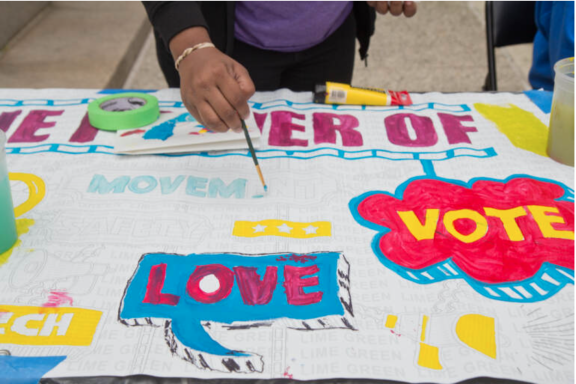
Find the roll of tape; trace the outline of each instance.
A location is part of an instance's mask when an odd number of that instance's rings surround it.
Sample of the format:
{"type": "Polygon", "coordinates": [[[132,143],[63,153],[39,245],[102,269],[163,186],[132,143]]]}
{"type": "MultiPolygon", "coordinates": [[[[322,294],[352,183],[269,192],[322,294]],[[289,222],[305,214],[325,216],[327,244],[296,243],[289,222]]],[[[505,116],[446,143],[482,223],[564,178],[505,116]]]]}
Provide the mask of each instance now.
{"type": "Polygon", "coordinates": [[[151,95],[143,93],[123,93],[108,96],[94,100],[88,106],[88,116],[91,125],[99,129],[113,131],[137,128],[153,123],[159,118],[160,112],[157,98],[151,95]]]}

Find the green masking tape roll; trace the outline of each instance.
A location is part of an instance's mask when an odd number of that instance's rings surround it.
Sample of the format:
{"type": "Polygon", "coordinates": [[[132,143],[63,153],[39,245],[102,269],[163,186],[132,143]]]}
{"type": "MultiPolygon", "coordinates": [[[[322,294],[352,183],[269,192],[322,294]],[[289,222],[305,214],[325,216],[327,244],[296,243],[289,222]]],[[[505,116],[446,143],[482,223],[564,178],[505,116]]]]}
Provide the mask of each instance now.
{"type": "Polygon", "coordinates": [[[93,101],[88,105],[88,116],[91,125],[99,129],[113,131],[137,128],[153,123],[159,118],[160,112],[157,98],[149,94],[132,92],[134,93],[126,93],[110,95],[93,101]]]}

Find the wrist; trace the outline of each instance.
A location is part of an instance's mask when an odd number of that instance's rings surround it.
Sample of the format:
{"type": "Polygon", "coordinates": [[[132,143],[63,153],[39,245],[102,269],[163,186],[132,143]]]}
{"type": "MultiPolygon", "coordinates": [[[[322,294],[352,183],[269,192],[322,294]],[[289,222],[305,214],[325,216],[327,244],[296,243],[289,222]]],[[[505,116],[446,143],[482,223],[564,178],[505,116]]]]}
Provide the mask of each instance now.
{"type": "Polygon", "coordinates": [[[185,50],[189,48],[197,45],[203,43],[212,43],[207,30],[203,27],[193,27],[185,30],[181,32],[175,36],[170,40],[169,46],[172,56],[175,61],[180,57],[185,50]]]}

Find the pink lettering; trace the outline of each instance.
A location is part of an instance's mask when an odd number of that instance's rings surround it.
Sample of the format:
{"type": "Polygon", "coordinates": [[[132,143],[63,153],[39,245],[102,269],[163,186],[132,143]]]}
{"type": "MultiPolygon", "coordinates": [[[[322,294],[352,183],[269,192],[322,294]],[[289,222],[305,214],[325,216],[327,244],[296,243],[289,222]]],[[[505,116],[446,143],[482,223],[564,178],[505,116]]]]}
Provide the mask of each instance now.
{"type": "Polygon", "coordinates": [[[163,293],[161,292],[164,284],[167,264],[163,263],[164,264],[153,265],[150,271],[147,287],[143,303],[172,305],[173,306],[178,304],[179,300],[179,296],[171,294],[163,293]]]}
{"type": "Polygon", "coordinates": [[[462,121],[469,122],[473,121],[472,116],[468,115],[463,116],[459,116],[442,113],[438,113],[438,117],[439,117],[442,124],[449,143],[449,144],[468,143],[472,143],[467,133],[470,132],[477,132],[477,128],[470,126],[465,126],[461,124],[462,121]]]}
{"type": "Polygon", "coordinates": [[[272,298],[277,281],[277,267],[273,266],[267,266],[263,280],[261,281],[255,267],[233,267],[235,273],[238,285],[243,301],[247,305],[263,305],[269,303],[272,298]]]}
{"type": "Polygon", "coordinates": [[[4,112],[0,114],[0,130],[7,132],[10,127],[19,114],[23,111],[20,110],[16,110],[18,111],[8,112],[4,112]]]}
{"type": "Polygon", "coordinates": [[[428,117],[415,115],[408,113],[390,115],[384,119],[384,122],[389,140],[392,144],[409,147],[427,147],[435,145],[437,143],[438,139],[432,120],[428,117]],[[409,120],[415,133],[416,137],[414,140],[410,138],[406,122],[407,118],[409,120]]]}
{"type": "Polygon", "coordinates": [[[306,140],[292,138],[292,131],[305,132],[305,127],[301,125],[292,124],[292,119],[304,120],[306,115],[285,111],[277,111],[271,113],[271,127],[269,137],[269,145],[286,147],[287,146],[308,146],[308,141],[306,140]]]}
{"type": "Polygon", "coordinates": [[[190,297],[199,302],[207,304],[215,303],[227,297],[231,292],[234,282],[234,273],[228,268],[219,264],[198,266],[190,276],[186,288],[186,290],[190,297]],[[219,284],[218,288],[212,292],[206,292],[200,287],[200,283],[203,278],[210,275],[213,275],[218,280],[219,284]]]}
{"type": "Polygon", "coordinates": [[[284,286],[286,293],[288,305],[307,305],[316,303],[321,301],[324,292],[317,292],[305,293],[303,287],[315,286],[319,284],[318,276],[307,278],[302,278],[303,276],[315,274],[319,271],[318,265],[313,265],[305,267],[297,267],[286,265],[284,271],[284,286]]]}
{"type": "Polygon", "coordinates": [[[49,136],[49,134],[39,135],[34,135],[38,130],[44,128],[52,128],[57,122],[46,122],[44,118],[51,116],[60,116],[65,110],[53,111],[55,110],[33,110],[26,116],[18,128],[8,141],[8,142],[12,143],[35,142],[40,142],[46,140],[49,136]]]}
{"type": "Polygon", "coordinates": [[[98,129],[92,126],[89,121],[88,114],[84,114],[86,115],[83,117],[79,126],[69,140],[71,142],[75,142],[82,143],[89,142],[93,141],[95,137],[98,132],[98,129]]]}
{"type": "Polygon", "coordinates": [[[268,114],[261,114],[253,112],[255,113],[253,113],[255,120],[256,124],[262,134],[264,124],[266,120],[268,114]]]}
{"type": "Polygon", "coordinates": [[[341,115],[329,113],[313,113],[314,139],[315,144],[327,143],[336,144],[336,131],[338,131],[342,139],[343,146],[348,147],[363,146],[363,139],[361,133],[355,130],[359,125],[357,118],[351,115],[341,115]],[[333,123],[335,119],[338,120],[338,124],[333,123]]]}

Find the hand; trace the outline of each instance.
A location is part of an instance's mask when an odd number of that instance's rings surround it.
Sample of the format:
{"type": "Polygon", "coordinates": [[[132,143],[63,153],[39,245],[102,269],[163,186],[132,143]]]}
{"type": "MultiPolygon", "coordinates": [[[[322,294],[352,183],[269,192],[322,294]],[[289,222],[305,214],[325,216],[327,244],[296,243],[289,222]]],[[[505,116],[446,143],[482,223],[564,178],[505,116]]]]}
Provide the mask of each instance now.
{"type": "Polygon", "coordinates": [[[385,14],[389,11],[394,16],[400,16],[403,12],[406,17],[410,17],[414,16],[417,10],[416,2],[412,1],[373,1],[367,1],[368,5],[375,8],[377,12],[381,14],[385,14]]]}
{"type": "MultiPolygon", "coordinates": [[[[209,47],[194,51],[181,61],[179,68],[181,95],[184,104],[192,116],[208,129],[218,132],[225,132],[231,129],[236,132],[242,131],[240,118],[245,119],[249,117],[250,111],[247,101],[255,92],[254,85],[246,69],[237,62],[217,49],[209,47]]],[[[171,50],[176,59],[185,48],[189,48],[201,42],[209,42],[210,40],[205,29],[201,27],[195,27],[181,33],[173,38],[170,43],[171,50]]]]}

